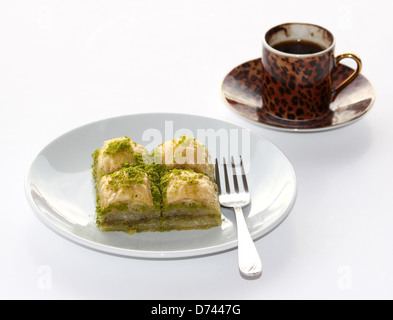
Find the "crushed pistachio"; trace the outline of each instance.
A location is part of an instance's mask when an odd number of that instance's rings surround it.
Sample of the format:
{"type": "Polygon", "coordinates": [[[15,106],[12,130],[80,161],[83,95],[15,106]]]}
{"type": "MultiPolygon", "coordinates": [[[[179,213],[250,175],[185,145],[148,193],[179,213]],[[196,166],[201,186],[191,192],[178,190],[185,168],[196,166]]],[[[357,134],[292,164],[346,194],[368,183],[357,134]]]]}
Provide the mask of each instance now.
{"type": "Polygon", "coordinates": [[[125,137],[122,139],[116,140],[108,144],[107,148],[104,151],[105,154],[109,154],[112,155],[117,153],[124,152],[134,153],[131,144],[131,140],[129,137],[125,137]]]}
{"type": "Polygon", "coordinates": [[[137,167],[131,167],[124,168],[109,175],[111,178],[108,183],[111,188],[116,192],[121,188],[132,188],[136,186],[141,185],[147,181],[145,180],[146,174],[142,170],[137,167]]]}

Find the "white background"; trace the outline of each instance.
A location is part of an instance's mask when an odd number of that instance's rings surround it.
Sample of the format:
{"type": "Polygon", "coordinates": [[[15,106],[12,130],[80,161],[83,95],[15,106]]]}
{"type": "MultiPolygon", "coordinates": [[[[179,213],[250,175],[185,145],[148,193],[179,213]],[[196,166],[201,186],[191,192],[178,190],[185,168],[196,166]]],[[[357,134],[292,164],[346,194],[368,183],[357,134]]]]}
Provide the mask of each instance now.
{"type": "Polygon", "coordinates": [[[331,0],[327,2],[303,1],[200,0],[196,1],[153,0],[131,1],[9,1],[0,3],[0,118],[1,166],[0,298],[5,299],[364,299],[393,299],[393,183],[393,139],[392,40],[393,21],[388,1],[331,0]],[[269,139],[285,153],[296,169],[299,190],[296,204],[287,220],[273,232],[256,242],[264,264],[264,276],[255,280],[244,280],[237,271],[237,250],[202,258],[170,261],[149,261],[117,257],[92,251],[63,239],[42,224],[30,209],[24,195],[24,179],[29,163],[40,149],[65,132],[90,122],[120,115],[145,112],[177,112],[203,115],[226,120],[249,128],[269,139]],[[309,22],[323,25],[335,34],[337,42],[336,53],[351,51],[358,54],[364,62],[363,73],[376,87],[377,101],[371,111],[360,121],[338,130],[307,134],[285,133],[262,128],[240,118],[226,107],[220,96],[220,85],[223,78],[233,67],[260,56],[262,35],[272,26],[289,21],[309,22]]]}

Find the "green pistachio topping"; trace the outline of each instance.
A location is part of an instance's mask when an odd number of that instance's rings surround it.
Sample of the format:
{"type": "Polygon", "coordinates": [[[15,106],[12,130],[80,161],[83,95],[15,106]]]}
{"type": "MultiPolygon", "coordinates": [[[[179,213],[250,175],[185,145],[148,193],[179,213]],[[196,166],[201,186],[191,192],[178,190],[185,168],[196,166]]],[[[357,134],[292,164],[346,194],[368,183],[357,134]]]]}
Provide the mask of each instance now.
{"type": "Polygon", "coordinates": [[[108,144],[107,148],[104,151],[105,154],[109,154],[111,155],[122,152],[128,152],[133,153],[133,148],[131,144],[131,140],[129,137],[125,137],[122,139],[120,139],[112,142],[108,144]]]}
{"type": "Polygon", "coordinates": [[[120,188],[132,188],[139,185],[142,185],[145,181],[146,174],[140,168],[131,166],[130,167],[121,169],[110,175],[111,179],[109,180],[109,184],[115,192],[120,188]]]}

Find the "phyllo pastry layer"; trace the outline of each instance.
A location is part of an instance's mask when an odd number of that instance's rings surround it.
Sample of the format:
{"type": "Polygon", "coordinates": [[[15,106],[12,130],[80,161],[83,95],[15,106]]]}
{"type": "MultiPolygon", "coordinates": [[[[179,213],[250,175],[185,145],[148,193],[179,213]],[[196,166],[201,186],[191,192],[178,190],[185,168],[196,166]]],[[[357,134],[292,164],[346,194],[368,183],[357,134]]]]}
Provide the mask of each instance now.
{"type": "Polygon", "coordinates": [[[141,161],[143,155],[147,153],[145,147],[133,141],[128,137],[123,137],[119,138],[116,138],[105,141],[103,145],[100,149],[97,149],[93,155],[94,159],[93,170],[94,175],[99,179],[102,175],[114,172],[121,169],[123,163],[136,163],[141,161]]]}
{"type": "Polygon", "coordinates": [[[128,231],[134,229],[139,229],[138,225],[153,219],[158,219],[161,215],[160,208],[161,204],[160,202],[161,196],[158,187],[141,166],[129,166],[113,173],[102,176],[97,185],[98,204],[97,209],[97,223],[100,229],[104,231],[114,230],[119,231],[128,231]]]}
{"type": "Polygon", "coordinates": [[[192,169],[197,172],[203,173],[207,175],[212,179],[214,179],[214,167],[211,163],[208,149],[198,140],[185,135],[184,136],[174,139],[165,142],[156,148],[153,153],[153,158],[155,162],[166,166],[169,170],[174,169],[192,169]]]}
{"type": "Polygon", "coordinates": [[[192,229],[205,229],[221,225],[221,212],[217,192],[217,186],[209,177],[204,174],[195,172],[191,170],[174,169],[162,177],[161,184],[163,201],[162,206],[162,216],[168,223],[168,227],[179,230],[192,229]]]}

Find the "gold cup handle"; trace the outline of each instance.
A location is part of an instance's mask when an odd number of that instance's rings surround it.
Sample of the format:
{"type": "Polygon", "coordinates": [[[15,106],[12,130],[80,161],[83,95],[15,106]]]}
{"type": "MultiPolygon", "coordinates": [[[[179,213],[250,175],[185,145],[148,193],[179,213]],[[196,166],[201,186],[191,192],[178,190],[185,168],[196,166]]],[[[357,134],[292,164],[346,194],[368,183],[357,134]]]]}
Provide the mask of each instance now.
{"type": "Polygon", "coordinates": [[[336,58],[336,67],[338,66],[341,60],[348,58],[350,58],[356,61],[357,65],[357,69],[344,81],[336,88],[333,90],[333,94],[337,94],[343,89],[351,83],[360,73],[362,69],[362,62],[360,58],[356,55],[352,53],[345,53],[338,55],[336,58]]]}

